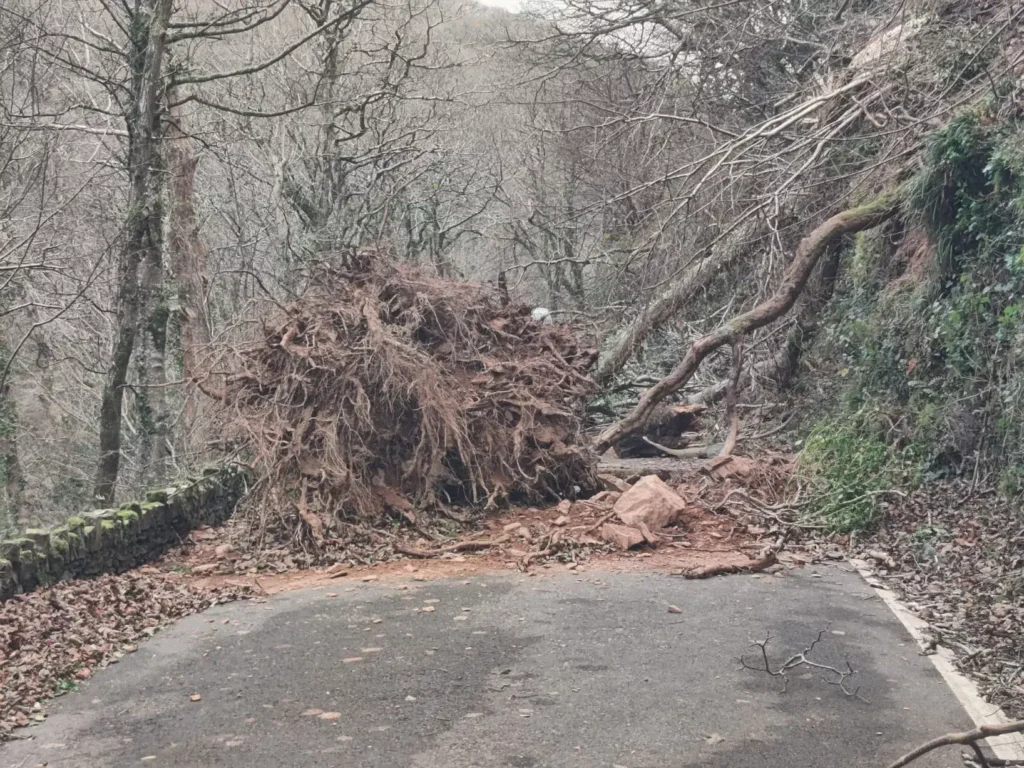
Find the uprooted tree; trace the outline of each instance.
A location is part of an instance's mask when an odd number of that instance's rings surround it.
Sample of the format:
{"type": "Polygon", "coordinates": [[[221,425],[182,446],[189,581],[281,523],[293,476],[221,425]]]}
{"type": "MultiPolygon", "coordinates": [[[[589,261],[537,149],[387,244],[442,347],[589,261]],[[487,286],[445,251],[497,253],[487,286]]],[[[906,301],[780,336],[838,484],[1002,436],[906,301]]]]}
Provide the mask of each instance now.
{"type": "Polygon", "coordinates": [[[239,352],[238,370],[228,378],[223,398],[233,417],[233,431],[253,456],[262,477],[248,511],[256,534],[321,550],[345,536],[349,526],[379,524],[389,516],[415,523],[418,515],[448,504],[467,501],[489,505],[510,497],[528,501],[561,498],[594,488],[594,461],[582,430],[585,401],[594,386],[586,374],[596,356],[568,326],[538,323],[525,305],[507,304],[483,286],[441,279],[375,255],[358,254],[343,267],[320,269],[305,296],[265,323],[261,339],[239,352]]]}

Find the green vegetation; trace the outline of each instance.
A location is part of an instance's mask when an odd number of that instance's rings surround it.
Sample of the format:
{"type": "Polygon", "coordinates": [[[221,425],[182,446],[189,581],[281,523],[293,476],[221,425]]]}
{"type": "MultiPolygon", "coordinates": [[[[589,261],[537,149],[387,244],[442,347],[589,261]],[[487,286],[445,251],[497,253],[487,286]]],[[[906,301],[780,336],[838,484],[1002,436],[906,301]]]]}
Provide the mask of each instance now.
{"type": "Polygon", "coordinates": [[[1024,489],[1024,130],[1024,123],[975,110],[958,116],[929,140],[924,165],[908,186],[908,215],[898,228],[860,236],[843,256],[843,275],[832,310],[813,353],[818,364],[831,372],[830,414],[811,429],[802,463],[814,490],[814,515],[838,531],[869,527],[878,516],[877,492],[895,484],[923,482],[973,469],[980,464],[998,474],[1001,491],[1012,497],[1024,489]]]}

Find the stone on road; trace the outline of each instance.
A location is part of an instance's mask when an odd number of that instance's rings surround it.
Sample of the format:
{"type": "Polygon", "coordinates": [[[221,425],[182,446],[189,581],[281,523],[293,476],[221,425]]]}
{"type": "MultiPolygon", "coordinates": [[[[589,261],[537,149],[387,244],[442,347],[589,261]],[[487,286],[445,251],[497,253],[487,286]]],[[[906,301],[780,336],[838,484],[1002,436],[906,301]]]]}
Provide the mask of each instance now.
{"type": "MultiPolygon", "coordinates": [[[[48,722],[20,733],[33,738],[0,747],[0,765],[99,768],[141,765],[189,767],[300,768],[318,766],[446,768],[535,767],[717,768],[882,767],[929,737],[971,725],[954,697],[896,619],[857,576],[835,566],[777,576],[738,576],[694,582],[660,574],[570,573],[532,578],[506,574],[479,575],[466,581],[360,583],[353,591],[306,591],[219,607],[179,623],[53,706],[48,722]],[[770,629],[775,660],[798,651],[828,625],[820,656],[828,664],[852,663],[864,702],[823,681],[813,670],[796,670],[784,693],[778,680],[740,667],[739,656],[770,629]]],[[[960,766],[958,747],[915,764],[935,768],[960,766]]]]}

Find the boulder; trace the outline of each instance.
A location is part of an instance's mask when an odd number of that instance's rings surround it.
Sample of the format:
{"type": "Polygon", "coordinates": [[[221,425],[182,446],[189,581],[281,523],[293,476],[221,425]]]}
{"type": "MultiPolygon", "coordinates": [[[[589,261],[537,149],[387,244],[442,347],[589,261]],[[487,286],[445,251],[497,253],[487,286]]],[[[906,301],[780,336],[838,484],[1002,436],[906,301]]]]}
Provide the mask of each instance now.
{"type": "Polygon", "coordinates": [[[607,523],[602,526],[600,533],[603,540],[613,545],[619,549],[625,551],[644,543],[645,539],[640,530],[632,527],[611,523],[607,523]]]}
{"type": "Polygon", "coordinates": [[[651,531],[656,531],[674,523],[686,507],[686,503],[676,492],[657,476],[651,475],[641,479],[621,496],[615,504],[613,511],[620,521],[629,526],[639,527],[642,523],[651,531]]]}

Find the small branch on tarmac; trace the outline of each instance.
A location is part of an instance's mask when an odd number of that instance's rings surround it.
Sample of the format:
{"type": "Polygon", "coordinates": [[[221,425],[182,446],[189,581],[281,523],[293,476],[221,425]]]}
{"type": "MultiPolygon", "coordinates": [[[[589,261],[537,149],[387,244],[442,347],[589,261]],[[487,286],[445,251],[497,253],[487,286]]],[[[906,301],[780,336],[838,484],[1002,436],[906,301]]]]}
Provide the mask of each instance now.
{"type": "Polygon", "coordinates": [[[991,725],[983,725],[971,731],[950,733],[925,743],[890,764],[887,768],[902,768],[922,756],[941,747],[952,745],[966,745],[971,747],[982,768],[986,768],[997,763],[986,759],[978,743],[988,738],[1001,735],[1024,732],[1024,719],[1003,724],[991,725]]]}
{"type": "Polygon", "coordinates": [[[847,661],[844,669],[813,661],[809,656],[824,639],[829,630],[827,625],[806,648],[786,659],[778,668],[773,669],[768,656],[767,648],[773,637],[769,631],[764,640],[751,642],[760,652],[760,657],[756,663],[750,663],[744,655],[739,659],[744,668],[781,678],[783,682],[783,692],[787,691],[790,672],[797,668],[806,667],[823,672],[822,682],[839,687],[847,697],[856,698],[865,703],[869,703],[859,692],[859,686],[851,690],[848,686],[850,679],[857,673],[847,661]]]}

